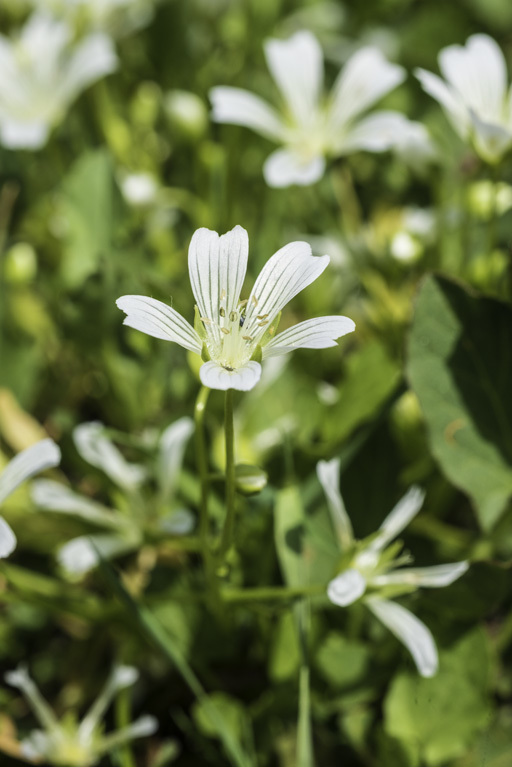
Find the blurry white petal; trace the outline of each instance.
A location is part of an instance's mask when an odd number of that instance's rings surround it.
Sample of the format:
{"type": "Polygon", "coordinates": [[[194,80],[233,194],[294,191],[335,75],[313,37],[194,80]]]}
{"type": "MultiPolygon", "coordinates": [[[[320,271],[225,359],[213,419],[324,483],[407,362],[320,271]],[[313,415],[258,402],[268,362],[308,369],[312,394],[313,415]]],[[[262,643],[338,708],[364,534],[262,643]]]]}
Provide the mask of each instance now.
{"type": "Polygon", "coordinates": [[[213,106],[212,118],[215,122],[246,126],[271,139],[278,141],[283,139],[285,132],[285,128],[277,112],[264,101],[250,92],[242,89],[224,86],[212,88],[209,95],[213,106]]]}
{"type": "Polygon", "coordinates": [[[146,737],[156,732],[158,726],[158,722],[155,717],[149,715],[145,715],[126,727],[107,735],[102,738],[98,751],[99,755],[105,753],[115,747],[134,739],[142,737],[146,737]]]}
{"type": "Polygon", "coordinates": [[[187,417],[183,417],[172,424],[164,431],[160,439],[159,445],[158,472],[161,491],[164,498],[168,499],[176,488],[179,473],[182,467],[183,457],[187,443],[194,430],[194,425],[193,420],[187,417]]]}
{"type": "Polygon", "coordinates": [[[377,550],[381,550],[391,541],[398,536],[418,513],[424,502],[425,494],[423,490],[417,486],[413,486],[409,490],[396,505],[382,523],[379,529],[381,534],[371,543],[370,548],[377,550]]]}
{"type": "Polygon", "coordinates": [[[159,525],[160,529],[164,532],[171,535],[187,535],[193,530],[195,523],[195,516],[187,509],[177,509],[160,520],[159,525]]]}
{"type": "Polygon", "coordinates": [[[469,38],[465,47],[456,45],[449,46],[441,51],[439,55],[439,62],[440,68],[445,78],[462,97],[466,106],[473,109],[483,118],[489,121],[501,120],[503,104],[505,97],[507,73],[503,53],[495,41],[489,36],[482,34],[476,34],[469,38]]]}
{"type": "Polygon", "coordinates": [[[64,78],[63,88],[67,96],[72,99],[81,91],[94,82],[115,70],[118,62],[114,47],[110,38],[98,32],[87,37],[77,45],[63,74],[64,78]]]}
{"type": "Polygon", "coordinates": [[[6,521],[0,516],[0,558],[6,558],[15,550],[17,542],[14,533],[6,521]]]}
{"type": "Polygon", "coordinates": [[[261,366],[258,362],[250,361],[243,366],[234,370],[228,370],[215,362],[209,361],[200,367],[200,378],[203,385],[209,388],[224,391],[230,389],[235,389],[241,391],[247,391],[253,388],[259,381],[261,374],[261,366]]]}
{"type": "Polygon", "coordinates": [[[58,465],[60,461],[61,455],[59,448],[51,439],[45,439],[24,450],[9,462],[3,471],[0,476],[0,503],[16,489],[21,483],[35,474],[58,465]]]}
{"type": "Polygon", "coordinates": [[[32,484],[31,492],[32,500],[39,508],[58,513],[63,513],[73,515],[100,526],[117,528],[123,525],[124,518],[105,507],[85,497],[74,492],[67,487],[51,480],[37,480],[32,484]]]}
{"type": "Polygon", "coordinates": [[[362,150],[374,152],[383,152],[400,145],[401,141],[408,140],[410,133],[410,122],[405,116],[397,112],[387,111],[380,111],[367,116],[350,128],[346,134],[340,138],[338,145],[338,151],[345,153],[362,150]]]}
{"type": "Polygon", "coordinates": [[[244,327],[246,334],[256,339],[261,338],[269,327],[277,315],[291,299],[320,276],[328,265],[330,260],[328,256],[313,257],[309,243],[303,242],[293,242],[278,250],[265,264],[256,281],[247,304],[246,317],[244,327]],[[264,326],[259,325],[261,321],[266,322],[264,326]]]}
{"type": "Polygon", "coordinates": [[[133,490],[145,479],[147,471],[141,466],[127,462],[114,444],[104,433],[104,425],[100,422],[91,422],[80,425],[73,430],[73,437],[76,448],[84,460],[101,470],[122,488],[133,490]]]}
{"type": "Polygon", "coordinates": [[[364,47],[358,51],[348,60],[340,74],[333,88],[330,115],[330,121],[331,129],[341,128],[380,99],[404,80],[406,74],[404,68],[389,62],[378,48],[370,47],[364,47]]]}
{"type": "Polygon", "coordinates": [[[46,701],[42,696],[37,686],[28,674],[27,668],[23,665],[19,665],[15,670],[6,673],[4,677],[7,683],[17,688],[22,691],[30,705],[40,724],[47,730],[55,730],[58,726],[58,722],[54,713],[46,701]]]}
{"type": "Polygon", "coordinates": [[[429,567],[419,568],[408,568],[398,569],[389,573],[372,578],[372,585],[379,586],[383,586],[395,584],[400,584],[411,585],[420,587],[435,588],[445,587],[451,584],[465,573],[468,569],[469,565],[466,561],[456,563],[452,563],[429,567]]]}
{"type": "Polygon", "coordinates": [[[438,656],[436,646],[432,634],[423,622],[402,606],[394,602],[377,598],[370,598],[364,601],[368,607],[383,624],[404,644],[411,654],[420,674],[425,677],[431,677],[438,671],[438,656]]]}
{"type": "Polygon", "coordinates": [[[339,575],[328,584],[327,595],[330,601],[336,605],[344,607],[350,605],[362,596],[366,592],[367,582],[361,573],[354,569],[349,569],[339,575]]]}
{"type": "Polygon", "coordinates": [[[130,551],[134,548],[134,544],[119,536],[107,534],[98,534],[100,535],[81,536],[71,540],[60,548],[57,553],[57,558],[61,566],[71,575],[82,575],[96,567],[99,561],[98,551],[104,559],[110,559],[130,551]]]}
{"type": "Polygon", "coordinates": [[[424,90],[437,101],[443,108],[452,125],[463,140],[467,137],[470,123],[469,114],[460,96],[451,89],[441,78],[434,74],[422,69],[416,69],[414,73],[420,82],[424,90]]]}
{"type": "Polygon", "coordinates": [[[157,338],[177,343],[188,350],[200,355],[202,346],[200,338],[188,322],[175,310],[162,302],[152,298],[136,295],[126,295],[116,300],[116,305],[127,315],[123,324],[157,338]]]}
{"type": "Polygon", "coordinates": [[[280,333],[263,348],[263,358],[287,354],[297,348],[321,349],[336,346],[337,339],[355,330],[355,323],[347,317],[339,316],[326,316],[304,321],[280,333]]]}
{"type": "Polygon", "coordinates": [[[49,126],[41,122],[26,122],[16,121],[8,117],[2,118],[0,113],[0,140],[1,144],[9,149],[20,149],[37,150],[43,147],[47,142],[49,134],[49,126]]]}
{"type": "Polygon", "coordinates": [[[216,232],[202,227],[195,231],[190,243],[188,255],[189,272],[192,289],[201,317],[210,320],[213,324],[206,325],[206,332],[220,338],[219,324],[222,324],[220,312],[221,306],[227,317],[238,307],[239,298],[246,272],[249,248],[247,231],[240,226],[235,226],[232,230],[221,236],[216,232]]]}
{"type": "Polygon", "coordinates": [[[323,80],[323,59],[322,50],[314,35],[307,31],[299,31],[284,41],[273,39],[267,40],[264,47],[268,66],[280,90],[284,100],[294,118],[301,124],[306,125],[310,122],[317,109],[323,80]]]}
{"type": "Polygon", "coordinates": [[[350,519],[346,511],[345,505],[339,489],[340,473],[340,459],[333,459],[329,461],[319,461],[316,468],[318,478],[321,484],[327,500],[329,509],[333,523],[342,547],[346,549],[353,543],[354,539],[353,531],[350,519]]]}
{"type": "Polygon", "coordinates": [[[482,119],[473,111],[470,112],[474,132],[473,137],[476,151],[486,162],[493,163],[499,162],[505,153],[509,150],[512,145],[512,129],[506,129],[498,125],[489,123],[482,119]]]}
{"type": "Polygon", "coordinates": [[[320,155],[304,161],[298,154],[289,149],[279,149],[272,153],[265,162],[263,170],[265,180],[270,187],[283,188],[292,185],[307,186],[317,182],[323,175],[325,171],[325,159],[320,155]]]}
{"type": "Polygon", "coordinates": [[[107,681],[103,689],[83,719],[78,730],[79,737],[82,742],[89,740],[98,725],[116,693],[123,689],[132,685],[136,682],[139,676],[139,672],[134,667],[121,665],[114,668],[107,681]]]}

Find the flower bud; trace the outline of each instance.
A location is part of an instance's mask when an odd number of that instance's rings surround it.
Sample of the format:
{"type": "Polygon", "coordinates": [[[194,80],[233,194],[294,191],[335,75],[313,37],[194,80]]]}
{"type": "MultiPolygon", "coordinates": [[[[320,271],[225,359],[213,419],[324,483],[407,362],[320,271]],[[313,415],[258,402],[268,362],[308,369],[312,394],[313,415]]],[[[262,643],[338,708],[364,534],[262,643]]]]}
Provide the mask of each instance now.
{"type": "Polygon", "coordinates": [[[237,490],[242,494],[248,496],[257,494],[265,488],[268,478],[266,472],[257,466],[246,464],[238,464],[235,468],[235,481],[237,490]]]}

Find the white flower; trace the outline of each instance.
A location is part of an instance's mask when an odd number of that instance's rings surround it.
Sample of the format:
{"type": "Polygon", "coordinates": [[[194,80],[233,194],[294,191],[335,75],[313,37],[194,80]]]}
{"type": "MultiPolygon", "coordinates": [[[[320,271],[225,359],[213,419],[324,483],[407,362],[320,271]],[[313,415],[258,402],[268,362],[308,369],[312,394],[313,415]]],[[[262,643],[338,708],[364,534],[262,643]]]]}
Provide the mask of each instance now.
{"type": "Polygon", "coordinates": [[[284,187],[292,184],[309,185],[320,179],[324,173],[326,157],[337,157],[361,150],[380,152],[400,146],[403,137],[408,143],[421,142],[424,137],[410,131],[413,124],[402,114],[391,111],[381,111],[368,116],[363,116],[375,103],[404,80],[405,72],[402,67],[388,62],[378,48],[370,46],[358,50],[345,65],[327,98],[323,94],[323,70],[322,51],[317,39],[309,32],[301,30],[285,41],[273,39],[266,41],[265,52],[268,66],[281,93],[284,108],[282,114],[251,92],[233,87],[214,87],[210,94],[213,107],[212,117],[215,121],[246,126],[284,146],[269,156],[264,167],[264,177],[271,187],[284,187]]]}
{"type": "Polygon", "coordinates": [[[46,143],[51,129],[62,119],[69,106],[82,90],[103,76],[116,69],[117,59],[109,38],[99,33],[90,35],[77,43],[73,43],[73,31],[68,24],[41,13],[35,13],[29,19],[16,38],[10,39],[0,34],[0,143],[9,148],[39,149],[46,143]]]}
{"type": "Polygon", "coordinates": [[[103,716],[115,695],[120,691],[134,684],[138,678],[138,672],[133,667],[121,666],[114,669],[103,690],[80,723],[75,716],[66,716],[59,720],[41,694],[25,668],[21,666],[5,675],[6,681],[23,692],[42,728],[31,732],[21,745],[23,755],[28,759],[47,762],[57,767],[92,767],[100,762],[101,758],[116,747],[136,738],[145,737],[154,733],[157,728],[157,720],[151,716],[143,716],[128,726],[111,734],[104,734],[103,716]]]}
{"type": "Polygon", "coordinates": [[[512,146],[512,99],[507,87],[507,69],[502,51],[492,38],[484,34],[475,34],[468,39],[465,46],[450,45],[439,53],[439,67],[445,79],[419,68],[415,73],[425,90],[440,103],[453,127],[463,140],[472,142],[477,153],[484,161],[493,164],[499,162],[512,146]]]}
{"type": "Polygon", "coordinates": [[[156,200],[159,187],[157,180],[153,175],[143,172],[125,174],[120,180],[120,185],[123,196],[126,202],[134,207],[144,207],[153,204],[156,200]]]}
{"type": "Polygon", "coordinates": [[[208,360],[200,368],[200,379],[206,387],[222,390],[233,389],[244,391],[252,389],[260,379],[261,371],[260,359],[285,354],[297,348],[324,348],[335,346],[336,339],[354,330],[354,323],[344,316],[329,316],[308,320],[275,335],[280,312],[291,299],[320,276],[329,263],[329,256],[313,257],[310,246],[304,242],[293,242],[283,247],[269,259],[259,275],[248,299],[240,302],[241,290],[246,272],[248,255],[248,234],[241,226],[219,237],[216,232],[203,228],[194,232],[189,249],[189,273],[199,315],[195,330],[174,308],[152,298],[134,295],[124,296],[117,300],[117,306],[126,313],[125,324],[157,338],[175,342],[208,360]]]}
{"type": "Polygon", "coordinates": [[[103,30],[111,34],[122,36],[143,26],[151,20],[154,11],[153,0],[30,0],[32,7],[49,12],[57,18],[64,18],[79,26],[83,23],[87,26],[97,30],[103,30]]]}
{"type": "Polygon", "coordinates": [[[138,494],[139,487],[148,477],[148,471],[140,465],[127,462],[121,453],[105,433],[105,427],[99,421],[82,424],[75,429],[73,435],[78,452],[88,463],[100,469],[120,488],[128,495],[128,503],[122,511],[109,508],[87,497],[78,494],[60,483],[49,480],[41,480],[34,483],[32,489],[32,499],[40,509],[79,517],[88,523],[103,530],[99,533],[81,536],[71,540],[59,549],[57,557],[63,568],[71,575],[80,576],[94,568],[98,563],[98,553],[107,560],[133,551],[143,543],[146,530],[151,528],[153,534],[185,535],[191,531],[195,520],[188,509],[172,508],[179,475],[181,470],[185,448],[193,430],[193,421],[185,417],[178,420],[166,429],[159,439],[156,472],[159,492],[158,497],[151,500],[151,511],[157,513],[154,521],[142,512],[143,497],[138,494]]]}
{"type": "MultiPolygon", "coordinates": [[[[40,472],[58,465],[60,461],[61,455],[59,448],[51,439],[44,439],[23,451],[10,461],[0,475],[0,504],[10,495],[27,479],[40,472]]],[[[16,538],[10,527],[4,519],[0,516],[0,558],[5,558],[13,552],[16,546],[16,538]]]]}
{"type": "Polygon", "coordinates": [[[424,500],[424,492],[417,487],[412,487],[384,520],[376,534],[366,543],[354,540],[351,523],[346,511],[339,489],[340,461],[335,459],[328,462],[322,461],[317,464],[317,474],[326,495],[333,522],[341,548],[346,558],[346,568],[328,584],[327,594],[332,603],[344,607],[351,604],[369,592],[363,602],[396,636],[409,650],[421,675],[427,677],[436,674],[438,664],[437,651],[433,637],[427,627],[407,609],[384,597],[390,595],[397,596],[420,587],[434,588],[448,586],[466,572],[469,566],[466,561],[422,568],[400,567],[411,560],[407,554],[397,558],[401,544],[389,545],[419,512],[424,500]]]}

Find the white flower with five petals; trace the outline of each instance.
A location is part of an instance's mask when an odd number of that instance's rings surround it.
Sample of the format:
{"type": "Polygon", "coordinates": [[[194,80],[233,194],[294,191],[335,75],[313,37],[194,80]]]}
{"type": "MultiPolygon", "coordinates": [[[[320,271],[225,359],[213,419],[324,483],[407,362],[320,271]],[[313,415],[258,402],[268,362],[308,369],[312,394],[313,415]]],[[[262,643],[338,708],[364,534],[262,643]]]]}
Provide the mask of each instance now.
{"type": "Polygon", "coordinates": [[[419,568],[400,566],[412,560],[408,555],[397,556],[402,546],[399,542],[391,543],[418,513],[424,501],[424,492],[417,487],[412,487],[387,516],[374,536],[370,537],[367,543],[355,541],[351,524],[339,488],[340,463],[338,459],[318,462],[317,474],[326,496],[333,523],[345,561],[343,571],[329,583],[327,593],[329,600],[337,605],[345,607],[363,597],[365,604],[374,614],[409,650],[421,675],[425,677],[433,676],[437,672],[438,662],[437,649],[430,630],[408,610],[385,596],[397,596],[420,587],[447,587],[467,571],[469,565],[466,561],[419,568]]]}
{"type": "Polygon", "coordinates": [[[325,157],[340,157],[360,150],[380,152],[400,146],[402,138],[408,142],[412,139],[411,126],[417,126],[400,113],[386,110],[363,116],[373,105],[405,79],[404,68],[389,62],[378,48],[370,46],[359,49],[348,61],[338,77],[328,97],[323,96],[323,64],[322,49],[313,34],[301,30],[285,41],[270,38],[264,46],[268,66],[280,91],[284,103],[283,114],[252,93],[243,89],[222,86],[213,88],[210,93],[213,108],[212,115],[214,121],[246,126],[283,146],[268,157],[264,167],[264,177],[271,187],[284,187],[293,184],[308,185],[318,181],[325,172],[325,157]]]}
{"type": "MultiPolygon", "coordinates": [[[[26,480],[38,473],[58,465],[60,461],[61,455],[59,448],[51,439],[44,439],[34,445],[22,451],[10,461],[0,475],[0,504],[9,496],[26,480]]],[[[0,559],[8,556],[14,551],[17,541],[14,533],[6,521],[0,516],[0,559]]]]}
{"type": "Polygon", "coordinates": [[[485,161],[492,164],[499,162],[512,146],[512,90],[507,88],[507,67],[502,51],[492,38],[484,34],[475,34],[468,38],[465,46],[451,45],[442,50],[439,55],[439,66],[444,79],[423,69],[417,69],[415,73],[426,92],[438,101],[455,130],[464,141],[471,141],[478,155],[485,161]]]}
{"type": "Polygon", "coordinates": [[[47,142],[50,131],[63,117],[68,107],[85,88],[103,76],[115,70],[117,61],[111,40],[101,33],[91,34],[75,44],[72,27],[62,20],[57,20],[43,13],[34,13],[16,37],[10,38],[0,35],[0,143],[11,149],[39,149],[47,142]]]}
{"type": "Polygon", "coordinates": [[[295,241],[277,251],[264,266],[247,300],[240,300],[248,259],[248,234],[242,227],[238,226],[222,236],[203,227],[194,233],[189,248],[189,273],[198,313],[196,330],[174,309],[160,301],[145,296],[129,295],[117,299],[117,306],[127,314],[124,324],[157,338],[175,342],[206,360],[199,370],[203,385],[218,390],[235,389],[245,391],[252,389],[260,380],[262,358],[282,355],[299,348],[324,348],[336,346],[335,340],[355,329],[354,321],[342,316],[326,316],[305,321],[275,335],[280,312],[291,299],[320,276],[329,263],[329,256],[313,257],[308,243],[295,241]]]}

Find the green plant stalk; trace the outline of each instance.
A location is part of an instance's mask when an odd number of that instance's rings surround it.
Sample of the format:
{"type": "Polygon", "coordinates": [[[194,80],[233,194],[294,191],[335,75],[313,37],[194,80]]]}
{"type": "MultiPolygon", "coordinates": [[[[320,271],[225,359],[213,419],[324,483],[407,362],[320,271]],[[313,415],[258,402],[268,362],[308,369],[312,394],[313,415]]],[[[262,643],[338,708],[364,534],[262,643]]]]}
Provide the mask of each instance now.
{"type": "Polygon", "coordinates": [[[196,454],[197,468],[199,473],[201,494],[200,509],[199,535],[204,559],[208,559],[209,518],[208,513],[209,482],[208,461],[205,441],[204,426],[205,413],[210,391],[208,387],[202,386],[197,397],[194,411],[196,454]]]}
{"type": "Polygon", "coordinates": [[[306,596],[319,596],[325,594],[326,588],[325,584],[315,584],[312,585],[293,587],[284,586],[280,587],[261,587],[241,589],[229,588],[221,591],[222,600],[229,602],[285,601],[288,601],[302,598],[306,596]]]}
{"type": "MultiPolygon", "coordinates": [[[[116,728],[120,731],[127,727],[131,724],[131,716],[130,691],[125,689],[120,691],[117,695],[115,701],[115,710],[116,728]]],[[[136,767],[134,756],[131,747],[129,743],[124,743],[117,748],[117,753],[121,767],[136,767]]]]}
{"type": "Polygon", "coordinates": [[[225,437],[225,457],[226,461],[225,472],[225,486],[226,490],[225,495],[226,515],[221,540],[218,554],[219,560],[221,566],[226,555],[233,545],[234,535],[235,509],[235,471],[234,448],[234,428],[233,405],[233,389],[227,389],[225,397],[225,417],[224,421],[225,437]]]}

